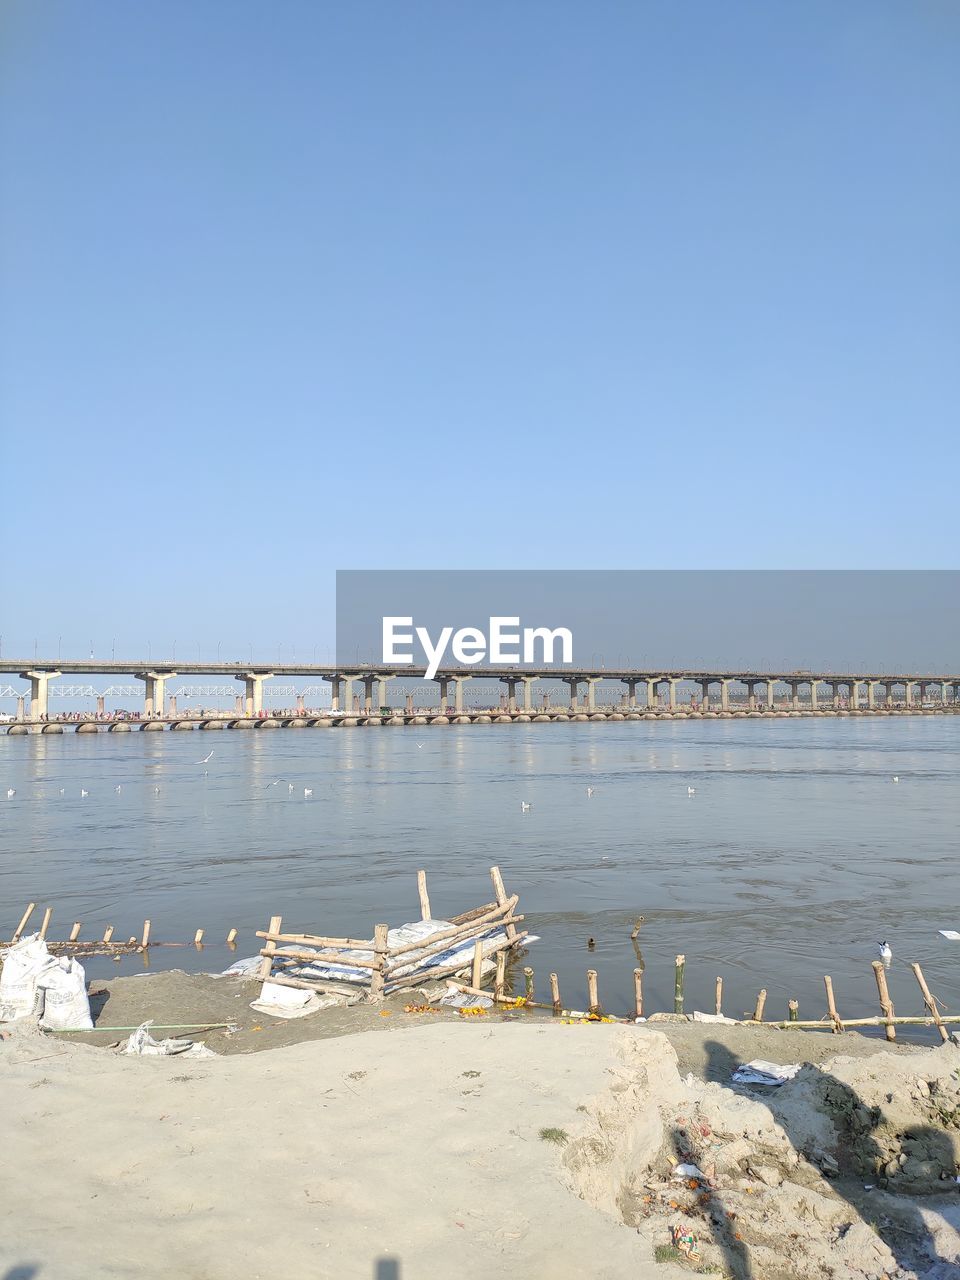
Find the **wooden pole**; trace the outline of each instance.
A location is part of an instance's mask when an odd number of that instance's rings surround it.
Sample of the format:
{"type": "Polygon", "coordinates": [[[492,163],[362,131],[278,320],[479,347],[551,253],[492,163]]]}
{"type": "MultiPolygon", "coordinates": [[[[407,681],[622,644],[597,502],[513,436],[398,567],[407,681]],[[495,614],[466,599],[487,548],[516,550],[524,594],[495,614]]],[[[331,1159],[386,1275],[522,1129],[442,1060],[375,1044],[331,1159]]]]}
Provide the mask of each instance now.
{"type": "Polygon", "coordinates": [[[427,920],[432,919],[430,903],[427,888],[426,871],[422,869],[417,871],[419,897],[421,909],[421,916],[423,920],[427,920]]]}
{"type": "Polygon", "coordinates": [[[149,945],[149,941],[151,922],[149,919],[145,919],[140,946],[144,949],[149,945]]]}
{"type": "MultiPolygon", "coordinates": [[[[268,941],[263,949],[259,975],[260,981],[267,981],[270,977],[273,962],[272,954],[276,949],[276,943],[268,941]]],[[[273,934],[280,934],[283,917],[275,916],[270,919],[269,931],[273,934]]]]}
{"type": "Polygon", "coordinates": [[[677,954],[675,961],[675,987],[674,1014],[682,1014],[684,1001],[684,977],[685,955],[677,954]]]}
{"type": "Polygon", "coordinates": [[[106,928],[104,932],[102,941],[105,943],[110,943],[112,939],[114,931],[114,926],[111,925],[106,928]]]}
{"type": "Polygon", "coordinates": [[[41,939],[45,939],[52,914],[52,908],[48,906],[45,910],[39,936],[41,939]]]}
{"type": "Polygon", "coordinates": [[[204,933],[204,931],[202,928],[197,930],[195,934],[194,941],[195,946],[201,947],[204,933]]]}
{"type": "MultiPolygon", "coordinates": [[[[898,1026],[921,1026],[928,1027],[936,1025],[928,1014],[923,1016],[896,1016],[891,1019],[881,1016],[847,1019],[842,1024],[845,1029],[853,1027],[875,1027],[886,1026],[890,1021],[898,1026]]],[[[824,1018],[818,1021],[802,1020],[795,1022],[768,1023],[767,1026],[775,1026],[781,1029],[791,1029],[806,1028],[823,1030],[825,1026],[824,1018]]],[[[942,1017],[944,1024],[960,1023],[960,1015],[947,1015],[942,1017]]]]}
{"type": "Polygon", "coordinates": [[[631,933],[631,940],[635,941],[638,937],[640,933],[642,923],[644,922],[644,917],[641,916],[636,919],[634,927],[631,933]]]}
{"type": "Polygon", "coordinates": [[[496,998],[499,999],[503,997],[505,992],[506,963],[506,951],[499,951],[496,956],[496,970],[494,986],[494,993],[496,998]]]}
{"type": "Polygon", "coordinates": [[[12,943],[18,942],[29,919],[36,907],[36,903],[30,902],[11,938],[12,943]]]}
{"type": "MultiPolygon", "coordinates": [[[[498,866],[495,866],[490,869],[491,878],[497,903],[502,908],[508,901],[508,897],[506,893],[501,873],[498,866]]],[[[507,924],[506,929],[507,936],[511,941],[515,939],[517,935],[517,930],[515,925],[507,924]]]]}
{"type": "Polygon", "coordinates": [[[482,938],[477,938],[475,943],[471,975],[471,984],[476,988],[481,988],[482,972],[483,950],[482,938]]]}
{"type": "Polygon", "coordinates": [[[715,1014],[722,1017],[722,997],[723,979],[719,975],[716,980],[715,1001],[715,1014]]]}
{"type": "Polygon", "coordinates": [[[68,941],[73,942],[78,940],[81,929],[81,922],[74,922],[69,937],[68,941]]]}
{"type": "Polygon", "coordinates": [[[872,965],[876,979],[882,1012],[885,1020],[885,1036],[888,1041],[894,1041],[896,1037],[896,1031],[894,1023],[895,1014],[894,1007],[889,995],[884,967],[882,961],[876,960],[872,965]]]}
{"type": "Polygon", "coordinates": [[[382,1001],[384,993],[384,974],[388,952],[388,924],[375,924],[374,935],[374,956],[377,966],[372,972],[371,981],[371,1000],[378,1002],[382,1001]]]}
{"type": "Polygon", "coordinates": [[[795,1023],[798,1021],[798,1010],[799,1008],[797,999],[792,999],[788,1001],[788,1017],[790,1022],[795,1023]]]}
{"type": "Polygon", "coordinates": [[[560,996],[558,977],[557,973],[550,973],[550,980],[552,1005],[554,1013],[559,1013],[562,1008],[562,1004],[560,996]]]}
{"type": "Polygon", "coordinates": [[[601,1013],[598,992],[598,975],[596,970],[589,969],[587,973],[588,999],[588,1011],[592,1014],[597,1014],[601,1013]]]}
{"type": "Polygon", "coordinates": [[[635,1014],[635,1017],[639,1018],[643,1016],[643,1006],[642,985],[643,969],[638,967],[634,969],[635,1014]]]}
{"type": "Polygon", "coordinates": [[[229,945],[234,945],[239,931],[235,928],[231,928],[226,938],[226,943],[229,945]]]}
{"type": "Polygon", "coordinates": [[[758,995],[752,1019],[755,1022],[762,1022],[763,1011],[767,994],[766,989],[761,989],[758,995]]]}
{"type": "Polygon", "coordinates": [[[825,975],[824,980],[827,999],[829,1017],[831,1021],[834,1033],[838,1034],[843,1031],[844,1025],[840,1019],[835,1001],[832,983],[832,979],[829,975],[825,975]]]}
{"type": "Polygon", "coordinates": [[[532,1000],[534,993],[534,971],[532,967],[524,967],[525,993],[525,999],[532,1000]]]}
{"type": "Polygon", "coordinates": [[[949,1035],[943,1023],[936,1000],[930,992],[919,963],[913,963],[911,967],[920,987],[924,1001],[938,1029],[941,1039],[945,1042],[949,1039],[949,1035]]]}

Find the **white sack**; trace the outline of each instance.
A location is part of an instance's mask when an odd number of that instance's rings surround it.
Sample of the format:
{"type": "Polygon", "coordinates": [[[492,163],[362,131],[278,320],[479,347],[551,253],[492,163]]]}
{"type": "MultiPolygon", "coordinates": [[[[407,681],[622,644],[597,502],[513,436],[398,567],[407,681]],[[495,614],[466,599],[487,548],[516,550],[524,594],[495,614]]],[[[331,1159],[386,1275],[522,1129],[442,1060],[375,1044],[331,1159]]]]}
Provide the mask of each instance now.
{"type": "Polygon", "coordinates": [[[93,1025],[86,988],[85,972],[81,964],[71,956],[52,960],[48,968],[44,969],[38,980],[38,988],[42,989],[44,996],[43,1010],[39,1025],[48,1030],[81,1029],[90,1031],[93,1025]]]}
{"type": "Polygon", "coordinates": [[[38,981],[43,972],[56,962],[49,954],[45,943],[37,934],[33,934],[6,949],[0,974],[0,1022],[10,1022],[20,1018],[35,1015],[43,1011],[44,992],[38,987],[38,981]]]}
{"type": "Polygon", "coordinates": [[[152,1024],[152,1020],[146,1022],[130,1035],[121,1053],[136,1056],[177,1056],[193,1058],[209,1058],[219,1056],[203,1044],[187,1039],[175,1039],[169,1038],[159,1042],[152,1037],[149,1030],[152,1024]]]}

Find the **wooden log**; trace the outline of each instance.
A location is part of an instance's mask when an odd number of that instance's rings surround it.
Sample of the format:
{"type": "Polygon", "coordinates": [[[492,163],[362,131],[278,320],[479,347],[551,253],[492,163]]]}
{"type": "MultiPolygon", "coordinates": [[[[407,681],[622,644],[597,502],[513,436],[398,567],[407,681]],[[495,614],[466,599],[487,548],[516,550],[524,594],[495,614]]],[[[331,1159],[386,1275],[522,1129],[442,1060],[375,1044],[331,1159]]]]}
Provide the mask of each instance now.
{"type": "Polygon", "coordinates": [[[204,931],[202,928],[195,931],[194,941],[194,945],[198,947],[202,945],[204,931]]]}
{"type": "MultiPolygon", "coordinates": [[[[462,972],[470,967],[461,959],[441,968],[433,968],[426,972],[420,971],[405,976],[392,979],[388,976],[386,983],[387,994],[410,987],[417,987],[432,981],[462,972]]],[[[503,939],[492,947],[488,946],[485,954],[488,958],[495,955],[498,951],[508,949],[520,943],[527,935],[526,931],[521,931],[514,940],[503,939]]]]}
{"type": "Polygon", "coordinates": [[[532,1000],[534,993],[534,971],[532,967],[525,967],[523,971],[524,972],[525,992],[525,997],[528,1001],[532,1000]]]}
{"type": "Polygon", "coordinates": [[[29,919],[36,907],[36,903],[30,902],[11,938],[12,943],[18,942],[29,919]]]}
{"type": "Polygon", "coordinates": [[[52,908],[48,906],[45,910],[41,927],[39,934],[40,938],[45,940],[51,917],[52,917],[52,908]]]}
{"type": "MultiPolygon", "coordinates": [[[[390,949],[389,955],[392,963],[397,957],[417,951],[427,952],[434,949],[445,950],[447,947],[438,947],[438,943],[444,943],[453,938],[464,939],[497,927],[505,927],[508,921],[522,921],[524,916],[502,915],[498,907],[495,912],[490,913],[462,926],[455,926],[432,935],[427,938],[390,949]]],[[[509,903],[516,905],[517,900],[515,896],[509,903]]],[[[508,939],[511,932],[506,928],[508,939]]]]}
{"type": "Polygon", "coordinates": [[[885,1036],[888,1041],[893,1041],[896,1037],[894,1007],[889,995],[884,967],[882,961],[878,960],[872,964],[876,980],[882,1013],[885,1019],[885,1036]]]}
{"type": "MultiPolygon", "coordinates": [[[[499,866],[495,866],[490,869],[491,878],[497,902],[500,906],[504,906],[508,900],[499,866]]],[[[517,931],[515,925],[507,924],[507,935],[512,941],[516,936],[517,931]]],[[[513,900],[515,905],[519,898],[515,894],[513,900]]]]}
{"type": "Polygon", "coordinates": [[[421,909],[421,916],[422,920],[427,920],[432,919],[430,903],[427,888],[426,871],[422,869],[417,871],[419,897],[421,909]]]}
{"type": "Polygon", "coordinates": [[[716,977],[715,1000],[715,1014],[722,1017],[722,996],[723,980],[721,976],[716,977]]]}
{"type": "Polygon", "coordinates": [[[494,985],[494,993],[497,998],[502,998],[505,994],[506,980],[506,951],[499,951],[496,956],[496,971],[494,985]]]}
{"type": "Polygon", "coordinates": [[[70,933],[68,941],[72,943],[78,940],[81,929],[81,922],[74,922],[70,933]]]}
{"type": "MultiPolygon", "coordinates": [[[[389,952],[385,973],[388,978],[412,963],[419,965],[448,951],[453,943],[460,944],[490,933],[492,929],[500,927],[488,924],[469,927],[453,939],[434,944],[433,939],[428,939],[421,945],[415,948],[405,947],[401,950],[389,952]]],[[[511,920],[524,921],[523,915],[510,917],[511,920]]],[[[515,941],[507,940],[513,946],[515,941]]]]}
{"type": "MultiPolygon", "coordinates": [[[[884,1016],[876,1016],[843,1020],[844,1029],[859,1027],[876,1027],[885,1026],[891,1022],[898,1026],[919,1026],[932,1027],[936,1025],[929,1015],[923,1016],[896,1016],[890,1019],[884,1016]]],[[[824,1030],[826,1026],[825,1018],[818,1021],[808,1020],[799,1020],[795,1022],[769,1023],[765,1025],[782,1029],[815,1029],[824,1030]]],[[[945,1024],[960,1023],[960,1015],[942,1015],[942,1020],[945,1024]]]]}
{"type": "Polygon", "coordinates": [[[235,928],[231,928],[228,933],[226,938],[226,942],[229,946],[235,944],[238,934],[238,930],[235,928]]]}
{"type": "Polygon", "coordinates": [[[114,931],[114,926],[110,925],[105,930],[102,939],[103,943],[110,943],[112,939],[114,931]]]}
{"type": "MultiPolygon", "coordinates": [[[[276,943],[269,938],[261,954],[263,958],[260,965],[259,978],[264,981],[270,977],[272,966],[272,954],[276,949],[276,943]]],[[[280,935],[282,923],[282,917],[276,916],[270,919],[269,933],[273,935],[280,935]]]]}
{"type": "Polygon", "coordinates": [[[598,992],[598,975],[596,970],[591,969],[587,971],[588,1007],[589,1014],[601,1014],[598,992]]]}
{"type": "Polygon", "coordinates": [[[363,987],[358,984],[346,984],[317,979],[310,979],[296,978],[281,974],[271,974],[267,980],[271,983],[306,990],[351,995],[363,997],[364,993],[363,987]]]}
{"type": "Polygon", "coordinates": [[[475,943],[471,974],[471,981],[473,986],[477,988],[481,988],[482,979],[483,947],[482,938],[477,938],[475,943]]]}
{"type": "Polygon", "coordinates": [[[149,940],[151,924],[151,920],[145,919],[140,946],[145,949],[149,944],[149,940]]]}
{"type": "Polygon", "coordinates": [[[260,952],[261,956],[272,954],[275,960],[291,960],[300,963],[339,964],[361,969],[377,970],[380,966],[374,954],[374,959],[368,960],[345,956],[338,952],[324,952],[294,947],[274,947],[272,953],[267,949],[272,945],[268,942],[260,952]]]}
{"type": "Polygon", "coordinates": [[[913,963],[911,967],[920,987],[924,1001],[937,1027],[942,1041],[946,1042],[950,1037],[944,1025],[936,1000],[930,991],[923,974],[919,963],[913,963]]]}
{"type": "Polygon", "coordinates": [[[751,1020],[755,1022],[762,1022],[763,1012],[767,993],[766,989],[761,989],[758,995],[753,1015],[751,1020]]]}
{"type": "Polygon", "coordinates": [[[498,907],[498,903],[494,901],[460,914],[449,917],[450,925],[459,925],[469,923],[477,917],[485,913],[498,907]]]}
{"type": "Polygon", "coordinates": [[[375,925],[374,936],[374,954],[376,962],[371,978],[370,997],[372,1001],[379,1002],[383,1000],[385,982],[384,974],[388,949],[388,925],[384,923],[375,925]]]}
{"type": "MultiPolygon", "coordinates": [[[[448,984],[467,994],[491,998],[491,992],[476,988],[464,982],[450,979],[448,984]]],[[[493,996],[494,1000],[512,1007],[516,1007],[516,998],[509,995],[499,997],[493,996]]],[[[553,1007],[544,1003],[531,1002],[524,1006],[541,1009],[551,1009],[553,1007]]],[[[582,1013],[577,1015],[581,1017],[586,1016],[582,1013]]]]}
{"type": "Polygon", "coordinates": [[[373,950],[373,938],[362,940],[346,938],[333,938],[316,935],[277,933],[266,931],[256,931],[254,936],[269,941],[322,948],[323,947],[338,947],[373,950]]]}
{"type": "Polygon", "coordinates": [[[792,999],[788,1001],[788,1019],[790,1023],[798,1023],[798,1010],[799,1008],[797,999],[792,999]]]}
{"type": "Polygon", "coordinates": [[[638,967],[633,970],[634,976],[635,1010],[635,1017],[639,1018],[643,1016],[643,1008],[642,985],[643,969],[638,967]]]}
{"type": "Polygon", "coordinates": [[[558,976],[555,972],[550,974],[551,995],[552,1005],[554,1013],[560,1013],[562,1006],[559,987],[558,976]]]}
{"type": "Polygon", "coordinates": [[[828,1012],[832,1025],[834,1033],[840,1034],[844,1028],[844,1024],[840,1019],[835,1002],[832,979],[829,975],[825,975],[824,979],[828,1008],[828,1012]]]}
{"type": "Polygon", "coordinates": [[[685,957],[683,954],[677,954],[675,961],[675,983],[674,1014],[683,1014],[684,994],[684,979],[685,957]]]}

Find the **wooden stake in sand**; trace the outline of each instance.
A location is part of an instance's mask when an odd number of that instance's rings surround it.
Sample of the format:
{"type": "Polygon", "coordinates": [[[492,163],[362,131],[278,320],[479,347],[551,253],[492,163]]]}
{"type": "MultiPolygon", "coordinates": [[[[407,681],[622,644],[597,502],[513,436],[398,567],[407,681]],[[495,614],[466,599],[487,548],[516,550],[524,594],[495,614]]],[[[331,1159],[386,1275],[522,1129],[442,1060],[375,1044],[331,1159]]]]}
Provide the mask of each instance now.
{"type": "MultiPolygon", "coordinates": [[[[263,949],[259,975],[261,982],[269,979],[271,973],[273,961],[272,953],[276,951],[276,943],[272,941],[267,941],[263,949]]],[[[280,934],[283,917],[271,917],[269,929],[270,934],[280,934]]]]}
{"type": "Polygon", "coordinates": [[[872,964],[876,980],[881,1007],[885,1020],[885,1036],[888,1041],[896,1040],[896,1031],[894,1021],[895,1016],[894,1007],[889,995],[884,967],[882,961],[878,960],[872,964]]]}
{"type": "Polygon", "coordinates": [[[11,943],[18,942],[29,919],[36,907],[36,903],[30,902],[11,938],[11,943]]]}
{"type": "MultiPolygon", "coordinates": [[[[497,904],[502,908],[508,901],[508,897],[505,890],[501,873],[498,866],[493,866],[490,872],[497,904]]],[[[506,937],[512,941],[517,937],[517,930],[515,925],[508,923],[506,926],[506,937]]]]}
{"type": "Polygon", "coordinates": [[[481,987],[482,973],[483,949],[482,938],[477,938],[475,944],[472,964],[471,981],[472,986],[479,989],[481,987]]]}
{"type": "Polygon", "coordinates": [[[151,920],[145,919],[140,945],[142,949],[146,949],[149,944],[149,940],[151,924],[151,920]]]}
{"type": "Polygon", "coordinates": [[[766,989],[761,989],[758,995],[753,1015],[751,1020],[755,1022],[762,1022],[764,1007],[767,994],[766,989]]]}
{"type": "Polygon", "coordinates": [[[792,999],[788,1001],[788,1017],[789,1021],[794,1023],[798,1021],[798,1010],[799,1008],[797,999],[792,999]]]}
{"type": "Polygon", "coordinates": [[[524,967],[525,995],[525,999],[532,1000],[534,993],[534,971],[532,967],[524,967]]]}
{"type": "Polygon", "coordinates": [[[634,927],[631,933],[631,940],[635,941],[638,937],[640,933],[642,923],[644,922],[644,917],[641,916],[636,919],[634,927]]]}
{"type": "Polygon", "coordinates": [[[375,924],[374,935],[374,956],[377,967],[372,971],[371,982],[371,1000],[377,1002],[382,1001],[384,993],[384,973],[388,951],[388,924],[375,924]]]}
{"type": "Polygon", "coordinates": [[[715,1012],[717,1016],[722,1016],[722,999],[723,979],[719,975],[716,980],[715,1001],[715,1012]]]}
{"type": "Polygon", "coordinates": [[[844,1030],[844,1026],[839,1016],[835,1002],[832,983],[832,979],[829,975],[825,975],[824,980],[827,999],[829,1017],[831,1021],[834,1033],[839,1034],[844,1030]]]}
{"type": "Polygon", "coordinates": [[[592,1014],[599,1014],[601,1011],[598,994],[598,976],[597,971],[592,969],[587,971],[588,1003],[588,1011],[592,1014]]]}
{"type": "Polygon", "coordinates": [[[114,931],[114,926],[110,925],[105,929],[102,941],[105,943],[110,943],[112,939],[114,931]]]}
{"type": "Polygon", "coordinates": [[[52,914],[52,908],[48,906],[45,910],[43,919],[39,935],[41,939],[45,939],[52,914]]]}
{"type": "Polygon", "coordinates": [[[419,896],[421,909],[421,915],[423,920],[427,920],[432,919],[430,903],[427,888],[426,871],[422,869],[417,872],[419,896]]]}
{"type": "Polygon", "coordinates": [[[194,944],[195,946],[200,947],[202,943],[204,932],[202,928],[195,931],[194,944]]]}
{"type": "Polygon", "coordinates": [[[677,954],[675,961],[675,987],[674,1014],[682,1014],[684,1002],[684,979],[685,955],[677,954]]]}
{"type": "Polygon", "coordinates": [[[238,930],[235,928],[231,928],[226,938],[226,943],[229,945],[233,945],[236,943],[236,939],[238,935],[238,930]]]}
{"type": "Polygon", "coordinates": [[[635,1013],[635,1017],[640,1018],[643,1016],[643,1003],[642,986],[643,968],[634,968],[635,1013]]]}
{"type": "Polygon", "coordinates": [[[554,1013],[560,1013],[562,1009],[562,1004],[560,996],[558,977],[557,973],[550,973],[550,979],[552,1004],[554,1013]]]}
{"type": "Polygon", "coordinates": [[[930,1012],[941,1038],[945,1042],[949,1039],[949,1035],[944,1024],[936,1001],[929,989],[919,963],[913,963],[911,967],[921,989],[924,1001],[930,1012]]]}
{"type": "Polygon", "coordinates": [[[499,1000],[504,996],[505,990],[506,966],[506,955],[505,951],[499,951],[496,956],[496,971],[494,985],[494,990],[495,998],[499,1000]]]}
{"type": "Polygon", "coordinates": [[[81,929],[81,922],[74,922],[69,937],[68,941],[75,942],[78,940],[81,929]]]}

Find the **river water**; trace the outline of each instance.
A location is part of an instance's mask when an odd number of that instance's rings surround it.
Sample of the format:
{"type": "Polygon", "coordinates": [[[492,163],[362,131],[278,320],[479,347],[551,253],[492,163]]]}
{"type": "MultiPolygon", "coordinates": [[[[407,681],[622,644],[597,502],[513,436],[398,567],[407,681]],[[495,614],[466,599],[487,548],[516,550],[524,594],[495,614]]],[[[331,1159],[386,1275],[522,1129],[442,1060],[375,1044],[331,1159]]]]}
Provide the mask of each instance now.
{"type": "MultiPolygon", "coordinates": [[[[9,938],[28,900],[55,908],[50,937],[64,937],[76,919],[89,939],[113,923],[118,938],[137,934],[148,916],[156,939],[185,940],[201,927],[212,945],[151,950],[149,966],[218,971],[235,958],[222,941],[232,925],[241,930],[237,956],[255,953],[253,932],[278,913],[287,930],[370,937],[374,922],[418,919],[416,868],[426,868],[434,915],[453,914],[492,899],[488,870],[496,862],[540,941],[529,949],[539,994],[548,999],[548,973],[557,970],[565,1005],[584,1007],[587,968],[598,969],[601,999],[614,1012],[630,1008],[637,957],[630,935],[635,916],[644,915],[640,939],[647,1009],[672,1009],[674,955],[686,954],[686,1007],[712,1010],[715,978],[724,976],[725,1013],[751,1010],[760,987],[768,989],[766,1016],[785,1016],[788,997],[799,998],[801,1018],[824,1013],[823,974],[832,974],[841,1016],[878,1013],[872,961],[883,938],[894,948],[889,987],[899,1014],[925,1012],[908,962],[920,961],[931,988],[954,1012],[960,1010],[960,943],[943,940],[939,928],[960,928],[956,865],[960,824],[960,716],[908,716],[325,730],[0,737],[0,931],[9,938]]],[[[89,960],[93,976],[139,971],[145,960],[89,960]]]]}

